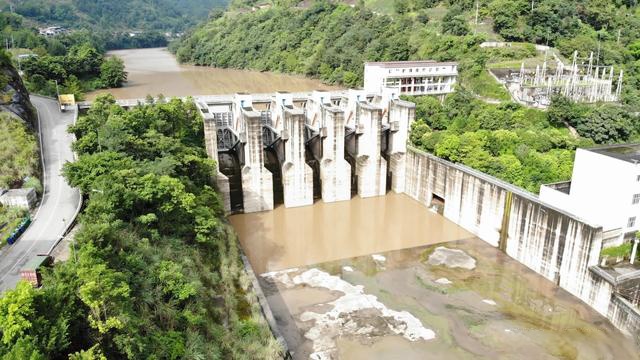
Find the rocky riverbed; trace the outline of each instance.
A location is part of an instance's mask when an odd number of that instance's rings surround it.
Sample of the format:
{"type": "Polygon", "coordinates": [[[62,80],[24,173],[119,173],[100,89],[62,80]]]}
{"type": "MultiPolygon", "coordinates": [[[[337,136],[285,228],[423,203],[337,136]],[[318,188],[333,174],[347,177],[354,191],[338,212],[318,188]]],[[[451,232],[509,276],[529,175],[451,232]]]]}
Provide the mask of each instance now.
{"type": "Polygon", "coordinates": [[[261,283],[280,329],[296,359],[441,359],[638,359],[638,349],[603,318],[577,299],[479,239],[471,239],[438,245],[380,253],[316,265],[266,273],[261,276],[261,283]]]}

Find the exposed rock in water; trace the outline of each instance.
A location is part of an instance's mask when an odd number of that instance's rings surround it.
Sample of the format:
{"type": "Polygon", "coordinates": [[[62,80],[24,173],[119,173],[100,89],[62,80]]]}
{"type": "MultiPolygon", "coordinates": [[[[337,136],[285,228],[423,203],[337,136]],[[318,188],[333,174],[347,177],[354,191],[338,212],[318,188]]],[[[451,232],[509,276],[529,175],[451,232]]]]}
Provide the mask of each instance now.
{"type": "Polygon", "coordinates": [[[29,98],[29,94],[20,77],[17,71],[12,64],[10,58],[6,53],[2,52],[0,55],[0,111],[6,111],[16,115],[34,128],[36,118],[34,109],[29,98]]]}
{"type": "Polygon", "coordinates": [[[319,360],[334,359],[337,353],[336,342],[338,337],[344,337],[356,339],[362,343],[371,344],[386,336],[400,335],[412,342],[432,339],[436,336],[432,330],[424,327],[420,320],[407,311],[396,311],[389,308],[375,296],[364,292],[364,287],[360,285],[353,285],[338,277],[317,269],[313,268],[298,274],[291,270],[265,274],[261,276],[280,282],[288,288],[292,286],[303,286],[316,289],[321,288],[342,294],[339,298],[325,305],[330,305],[325,312],[305,311],[298,317],[301,322],[310,324],[304,335],[308,339],[313,342],[313,352],[309,358],[319,360]]]}
{"type": "Polygon", "coordinates": [[[471,270],[476,267],[476,260],[463,251],[456,249],[450,249],[443,246],[436,248],[434,252],[429,256],[428,263],[431,265],[443,265],[450,268],[461,268],[471,270]]]}

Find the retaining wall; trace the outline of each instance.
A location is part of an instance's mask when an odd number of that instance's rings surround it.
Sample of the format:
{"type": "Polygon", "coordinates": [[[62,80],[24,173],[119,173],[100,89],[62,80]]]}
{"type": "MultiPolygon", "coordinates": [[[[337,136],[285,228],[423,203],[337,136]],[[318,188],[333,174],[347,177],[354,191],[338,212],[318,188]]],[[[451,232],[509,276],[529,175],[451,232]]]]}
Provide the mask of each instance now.
{"type": "Polygon", "coordinates": [[[597,265],[602,244],[602,228],[592,224],[544,203],[535,195],[491,176],[462,165],[452,163],[416,149],[408,148],[406,164],[405,194],[430,207],[434,195],[444,200],[444,216],[493,246],[498,247],[510,256],[580,299],[611,320],[613,324],[628,334],[638,330],[638,319],[623,306],[613,300],[613,287],[606,281],[590,271],[589,267],[597,265]]]}

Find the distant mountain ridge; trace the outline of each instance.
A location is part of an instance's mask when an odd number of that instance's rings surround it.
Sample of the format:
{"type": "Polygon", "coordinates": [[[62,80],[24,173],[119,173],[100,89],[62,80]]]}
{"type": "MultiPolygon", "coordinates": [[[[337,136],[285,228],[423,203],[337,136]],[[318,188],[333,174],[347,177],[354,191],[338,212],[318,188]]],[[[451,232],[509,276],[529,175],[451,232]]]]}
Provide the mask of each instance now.
{"type": "Polygon", "coordinates": [[[206,18],[211,10],[215,8],[225,8],[229,0],[23,0],[0,0],[0,7],[5,11],[13,11],[29,19],[44,24],[55,24],[72,28],[89,27],[101,30],[127,30],[132,31],[139,30],[150,31],[148,30],[181,32],[206,18]]]}

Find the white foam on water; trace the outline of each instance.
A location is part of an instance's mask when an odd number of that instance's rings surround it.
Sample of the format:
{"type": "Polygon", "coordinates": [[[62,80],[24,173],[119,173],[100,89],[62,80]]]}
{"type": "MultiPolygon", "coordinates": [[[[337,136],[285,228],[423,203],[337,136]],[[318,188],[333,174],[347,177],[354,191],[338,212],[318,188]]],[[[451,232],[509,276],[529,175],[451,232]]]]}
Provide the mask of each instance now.
{"type": "Polygon", "coordinates": [[[360,325],[354,317],[359,310],[376,310],[380,312],[380,317],[394,319],[387,322],[388,329],[394,334],[402,336],[410,341],[427,340],[435,338],[435,333],[430,329],[424,327],[420,320],[407,311],[396,311],[388,308],[373,295],[364,293],[364,286],[351,284],[338,277],[314,268],[294,276],[290,278],[291,271],[268,275],[284,284],[301,285],[326,289],[343,293],[345,295],[327,304],[333,306],[330,311],[323,313],[307,311],[300,315],[300,321],[314,321],[314,325],[305,333],[305,337],[313,342],[313,352],[309,358],[317,360],[333,359],[336,352],[336,338],[342,335],[348,335],[367,336],[376,331],[373,325],[360,325]]]}
{"type": "Polygon", "coordinates": [[[372,259],[379,262],[384,262],[386,261],[386,257],[382,255],[376,254],[371,255],[372,259]]]}

